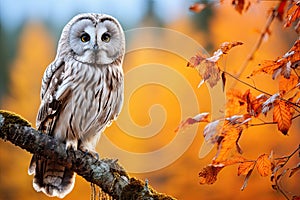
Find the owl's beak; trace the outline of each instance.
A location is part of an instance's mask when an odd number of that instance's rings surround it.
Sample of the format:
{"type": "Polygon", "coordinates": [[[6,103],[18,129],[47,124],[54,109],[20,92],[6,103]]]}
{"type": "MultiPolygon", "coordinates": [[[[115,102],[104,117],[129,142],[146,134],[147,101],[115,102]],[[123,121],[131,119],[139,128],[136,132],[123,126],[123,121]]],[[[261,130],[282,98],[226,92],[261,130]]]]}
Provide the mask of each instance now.
{"type": "Polygon", "coordinates": [[[93,51],[98,51],[99,47],[98,44],[94,44],[93,48],[95,50],[93,51]]]}

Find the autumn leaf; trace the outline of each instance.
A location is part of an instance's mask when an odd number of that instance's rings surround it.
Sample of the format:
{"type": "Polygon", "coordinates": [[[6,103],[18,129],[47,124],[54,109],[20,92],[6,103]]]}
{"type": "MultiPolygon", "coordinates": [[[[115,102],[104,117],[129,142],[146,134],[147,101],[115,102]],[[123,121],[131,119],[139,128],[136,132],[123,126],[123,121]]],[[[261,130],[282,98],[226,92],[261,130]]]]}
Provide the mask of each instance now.
{"type": "Polygon", "coordinates": [[[299,63],[298,63],[300,59],[300,42],[299,38],[298,38],[292,47],[283,57],[283,59],[287,59],[285,61],[286,64],[289,60],[291,63],[291,68],[297,68],[299,65],[299,63]]]}
{"type": "Polygon", "coordinates": [[[199,65],[201,65],[199,64],[207,58],[207,57],[202,54],[203,53],[198,52],[195,56],[191,57],[188,63],[187,62],[187,67],[190,67],[195,68],[199,65]]]}
{"type": "Polygon", "coordinates": [[[279,91],[281,95],[283,95],[291,90],[295,88],[299,81],[297,76],[293,74],[291,74],[289,78],[284,78],[286,77],[282,76],[279,78],[279,91]]]}
{"type": "Polygon", "coordinates": [[[208,82],[211,88],[215,86],[220,79],[220,70],[218,66],[217,66],[215,62],[211,62],[206,60],[199,68],[197,68],[199,73],[203,79],[203,80],[208,82]]]}
{"type": "Polygon", "coordinates": [[[293,1],[293,6],[287,11],[286,22],[284,26],[285,27],[290,27],[292,23],[296,21],[298,19],[299,21],[300,13],[300,2],[293,1]]]}
{"type": "Polygon", "coordinates": [[[208,122],[208,119],[209,113],[205,112],[203,113],[197,114],[197,115],[191,118],[191,117],[186,119],[186,120],[180,123],[180,124],[175,131],[175,132],[179,132],[177,131],[182,130],[193,124],[201,122],[208,122]]]}
{"type": "Polygon", "coordinates": [[[300,54],[300,40],[298,39],[294,44],[293,46],[286,54],[274,61],[270,60],[266,60],[262,62],[259,69],[254,70],[251,74],[250,76],[253,76],[260,73],[264,73],[272,75],[272,78],[275,79],[280,75],[281,75],[288,79],[289,78],[291,73],[291,69],[295,69],[299,66],[300,54]]]}
{"type": "Polygon", "coordinates": [[[223,54],[227,54],[229,51],[231,49],[236,46],[243,45],[243,42],[237,41],[233,41],[235,42],[225,42],[221,44],[220,49],[222,50],[223,54]]]}
{"type": "Polygon", "coordinates": [[[203,136],[204,134],[205,141],[211,141],[209,142],[214,143],[216,142],[215,137],[219,132],[221,127],[220,126],[220,120],[215,120],[215,121],[208,123],[205,127],[203,131],[203,136]]]}
{"type": "Polygon", "coordinates": [[[256,163],[254,162],[256,161],[244,161],[246,162],[241,162],[243,163],[239,164],[238,169],[238,176],[242,175],[246,175],[250,172],[249,171],[253,170],[253,167],[254,169],[256,163]]]}
{"type": "Polygon", "coordinates": [[[211,184],[215,183],[216,179],[217,181],[217,176],[219,172],[220,172],[223,167],[217,167],[210,165],[202,169],[199,173],[200,180],[199,183],[202,184],[211,184]]]}
{"type": "Polygon", "coordinates": [[[239,151],[241,151],[239,146],[238,145],[238,141],[242,132],[243,128],[240,126],[236,126],[228,122],[224,124],[222,129],[222,133],[220,136],[218,147],[218,151],[216,155],[213,160],[213,161],[215,164],[224,162],[229,158],[233,156],[239,151]]]}
{"type": "MultiPolygon", "coordinates": [[[[199,83],[198,87],[199,87],[205,82],[207,82],[211,88],[214,87],[221,78],[220,71],[221,71],[218,65],[218,62],[222,55],[226,54],[232,48],[236,46],[244,44],[241,42],[225,42],[223,43],[222,43],[219,49],[214,52],[213,56],[209,57],[206,56],[199,52],[194,56],[190,58],[189,62],[187,63],[187,67],[189,67],[196,68],[199,74],[202,78],[203,80],[199,83]]],[[[224,74],[222,78],[224,84],[224,74]]]]}
{"type": "Polygon", "coordinates": [[[214,87],[220,79],[220,70],[216,63],[217,62],[214,62],[207,60],[207,56],[203,55],[199,52],[195,55],[196,56],[191,57],[188,63],[187,62],[187,67],[191,67],[196,69],[203,80],[202,80],[198,86],[199,87],[206,81],[209,83],[210,87],[214,87]]]}
{"type": "Polygon", "coordinates": [[[285,8],[287,4],[287,0],[282,0],[279,5],[277,9],[277,17],[281,22],[283,19],[285,8]]]}
{"type": "Polygon", "coordinates": [[[280,94],[279,93],[275,93],[275,94],[268,98],[262,105],[262,113],[266,115],[268,111],[270,111],[273,107],[275,103],[275,101],[277,101],[280,96],[280,94]]]}
{"type": "Polygon", "coordinates": [[[275,78],[274,75],[276,73],[273,73],[278,71],[275,71],[281,68],[279,67],[281,67],[283,63],[281,62],[269,60],[265,60],[261,65],[260,63],[260,68],[258,69],[253,71],[250,76],[253,76],[260,73],[272,74],[273,75],[273,79],[275,78]]]}
{"type": "Polygon", "coordinates": [[[291,171],[289,175],[289,177],[292,177],[296,172],[300,170],[300,163],[298,163],[296,167],[292,168],[291,171]]]}
{"type": "Polygon", "coordinates": [[[232,0],[232,5],[234,6],[235,10],[239,12],[241,15],[244,11],[245,13],[249,8],[251,4],[250,0],[249,2],[247,2],[244,0],[232,0]]]}
{"type": "Polygon", "coordinates": [[[189,10],[196,13],[200,13],[201,11],[207,7],[207,5],[202,3],[194,3],[193,5],[189,7],[189,10]]]}
{"type": "Polygon", "coordinates": [[[225,115],[227,116],[231,116],[241,112],[245,107],[246,106],[246,102],[244,100],[242,92],[236,89],[230,89],[226,94],[227,99],[226,106],[225,115]]]}
{"type": "Polygon", "coordinates": [[[223,165],[223,167],[239,163],[241,163],[245,162],[246,159],[243,156],[239,155],[235,155],[231,157],[230,157],[227,159],[223,161],[221,162],[223,163],[218,163],[214,161],[212,162],[213,166],[220,167],[222,167],[223,165]]]}
{"type": "Polygon", "coordinates": [[[288,159],[287,157],[283,157],[281,158],[277,158],[273,163],[272,161],[273,166],[272,169],[272,173],[271,180],[273,175],[274,176],[276,172],[280,169],[287,163],[288,159]]]}
{"type": "Polygon", "coordinates": [[[234,125],[236,124],[241,125],[246,124],[251,120],[251,116],[246,114],[244,115],[234,115],[230,117],[224,118],[232,124],[234,125]]]}
{"type": "Polygon", "coordinates": [[[242,191],[246,188],[250,177],[252,173],[256,163],[255,161],[246,161],[242,163],[238,166],[238,176],[243,175],[245,175],[246,176],[244,180],[243,186],[241,187],[241,191],[242,191]]]}
{"type": "Polygon", "coordinates": [[[263,104],[268,99],[266,95],[265,94],[261,94],[259,95],[255,98],[249,97],[247,97],[247,111],[251,116],[258,117],[261,112],[262,112],[263,104]]]}
{"type": "Polygon", "coordinates": [[[274,107],[273,116],[273,121],[278,123],[277,124],[278,130],[282,132],[284,135],[288,135],[287,134],[292,122],[292,116],[290,106],[287,102],[283,101],[277,101],[277,102],[274,107]]]}
{"type": "Polygon", "coordinates": [[[256,166],[258,171],[260,175],[264,177],[270,175],[271,171],[271,163],[270,159],[267,154],[264,154],[260,155],[256,161],[256,166]]]}

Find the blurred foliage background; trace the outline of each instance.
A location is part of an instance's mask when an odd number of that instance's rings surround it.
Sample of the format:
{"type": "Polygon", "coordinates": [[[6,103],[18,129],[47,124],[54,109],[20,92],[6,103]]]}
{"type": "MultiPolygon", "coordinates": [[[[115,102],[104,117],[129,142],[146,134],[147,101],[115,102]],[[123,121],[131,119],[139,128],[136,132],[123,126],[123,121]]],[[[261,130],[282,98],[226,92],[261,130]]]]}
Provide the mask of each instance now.
{"type": "MultiPolygon", "coordinates": [[[[0,0],[0,108],[13,111],[21,115],[27,119],[34,125],[39,102],[39,94],[41,78],[46,67],[55,58],[56,46],[63,26],[76,14],[82,12],[95,12],[111,14],[119,20],[125,31],[133,28],[154,27],[161,27],[174,30],[186,35],[199,43],[210,53],[225,41],[243,41],[244,45],[231,51],[224,64],[229,72],[236,73],[259,37],[259,32],[264,25],[270,8],[277,3],[273,1],[265,1],[252,5],[247,12],[241,15],[233,9],[229,1],[209,7],[198,14],[191,13],[188,8],[194,1],[169,0],[165,1],[156,0],[152,1],[133,0],[129,1],[99,1],[95,0],[83,1],[73,1],[69,0],[61,1],[48,0],[42,1],[35,0],[21,1],[0,0]]],[[[166,145],[178,134],[183,134],[182,138],[189,137],[191,131],[199,130],[197,134],[190,145],[177,160],[162,169],[141,173],[131,173],[131,175],[143,179],[148,179],[150,184],[159,191],[170,194],[179,199],[282,199],[281,195],[273,191],[268,178],[262,178],[257,174],[253,174],[245,191],[240,191],[244,177],[237,177],[236,166],[228,167],[220,173],[219,180],[212,186],[203,186],[198,183],[198,171],[210,161],[216,151],[215,149],[206,157],[200,160],[198,156],[199,149],[203,141],[202,132],[204,125],[200,125],[182,133],[175,133],[174,130],[183,119],[201,112],[210,112],[211,104],[208,89],[204,86],[197,88],[200,79],[196,71],[186,67],[187,60],[177,55],[162,51],[145,49],[127,54],[124,61],[124,70],[125,74],[136,67],[153,62],[162,64],[171,68],[182,75],[190,83],[199,105],[195,107],[189,107],[190,111],[189,115],[181,117],[181,106],[189,106],[189,95],[182,102],[176,98],[178,94],[171,93],[168,88],[153,84],[145,85],[134,92],[130,98],[129,109],[131,118],[134,123],[130,122],[127,130],[135,130],[134,126],[147,126],[155,121],[164,121],[163,127],[153,127],[159,129],[158,133],[148,138],[139,138],[128,135],[115,123],[105,131],[105,141],[99,140],[98,149],[100,156],[115,156],[125,168],[128,160],[137,166],[160,161],[161,157],[154,158],[143,163],[136,159],[118,156],[111,152],[107,152],[107,141],[129,152],[147,152],[156,150],[166,145]],[[156,103],[164,107],[165,115],[160,112],[148,114],[149,108],[156,103]]],[[[11,200],[24,199],[50,199],[43,194],[35,192],[32,186],[32,177],[27,174],[27,168],[32,155],[6,142],[0,140],[0,199],[11,200]]],[[[269,153],[272,149],[276,155],[288,154],[296,148],[299,142],[300,119],[294,121],[288,136],[284,136],[277,131],[276,125],[269,125],[250,128],[243,135],[241,143],[246,158],[255,158],[262,153],[269,153]]],[[[275,21],[271,27],[271,33],[255,56],[254,60],[241,77],[246,77],[263,59],[274,59],[285,54],[292,45],[297,35],[291,30],[283,30],[281,22],[275,21]]],[[[74,190],[64,199],[90,199],[90,184],[81,178],[77,176],[74,190]]],[[[261,75],[252,80],[262,89],[271,92],[276,91],[277,83],[267,76],[261,75]]],[[[287,189],[295,192],[299,187],[294,180],[285,182],[287,189]]],[[[163,42],[171,39],[162,35],[152,36],[153,42],[163,42]]],[[[142,42],[143,38],[128,38],[127,45],[142,42]]],[[[171,86],[181,89],[182,85],[174,80],[169,81],[175,83],[171,86]]],[[[174,44],[186,48],[185,43],[174,42],[174,44]]],[[[236,87],[245,90],[245,86],[237,84],[236,87]]],[[[134,78],[139,79],[145,78],[147,74],[134,78]]],[[[179,95],[186,94],[183,88],[179,95]]],[[[135,80],[125,80],[127,84],[135,80]]],[[[170,157],[170,154],[160,156],[170,157]]],[[[145,133],[141,132],[136,135],[145,133]]]]}

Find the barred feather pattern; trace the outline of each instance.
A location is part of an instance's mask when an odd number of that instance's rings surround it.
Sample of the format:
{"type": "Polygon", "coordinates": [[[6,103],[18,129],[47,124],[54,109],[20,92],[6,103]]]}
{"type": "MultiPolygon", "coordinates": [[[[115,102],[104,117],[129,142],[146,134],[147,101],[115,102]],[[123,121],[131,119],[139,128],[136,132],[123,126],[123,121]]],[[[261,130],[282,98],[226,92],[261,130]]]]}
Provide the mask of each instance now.
{"type": "MultiPolygon", "coordinates": [[[[95,147],[102,133],[119,114],[123,103],[123,74],[122,63],[124,55],[124,45],[123,40],[119,47],[121,53],[110,63],[100,63],[96,60],[98,51],[92,51],[95,62],[85,62],[77,59],[76,52],[71,49],[60,49],[70,40],[65,38],[67,31],[71,28],[71,24],[82,18],[90,20],[90,15],[80,15],[68,24],[64,30],[59,44],[58,55],[55,60],[47,68],[43,77],[41,91],[41,103],[38,114],[36,124],[37,128],[44,133],[51,135],[61,141],[66,143],[66,148],[79,149],[96,156],[95,147]]],[[[44,158],[34,155],[29,166],[28,173],[34,175],[33,186],[35,190],[44,192],[48,196],[64,197],[73,189],[75,181],[75,173],[66,167],[59,165],[53,160],[44,158]]],[[[102,22],[106,19],[113,20],[107,16],[95,15],[92,17],[103,17],[98,21],[102,22]]],[[[118,22],[113,22],[119,27],[118,22]]],[[[89,61],[91,59],[83,57],[89,61]]]]}
{"type": "MultiPolygon", "coordinates": [[[[91,153],[95,152],[95,147],[103,130],[119,115],[123,101],[123,73],[120,65],[116,65],[96,67],[76,62],[67,62],[73,64],[66,64],[60,67],[53,77],[51,86],[45,94],[41,104],[38,116],[37,124],[40,130],[53,136],[61,141],[65,141],[67,148],[71,147],[74,149],[80,148],[91,153]],[[52,87],[55,82],[59,84],[56,91],[52,87]],[[45,111],[51,110],[51,114],[45,118],[45,111]],[[56,101],[59,105],[51,107],[56,101]],[[63,81],[56,79],[60,77],[63,81]]],[[[38,191],[42,191],[50,196],[63,196],[73,188],[75,175],[74,173],[62,166],[57,165],[55,161],[42,159],[38,159],[34,156],[29,170],[32,175],[36,169],[34,180],[34,188],[38,191]],[[39,165],[39,169],[35,168],[39,165]],[[39,174],[43,174],[42,178],[39,174]]]]}

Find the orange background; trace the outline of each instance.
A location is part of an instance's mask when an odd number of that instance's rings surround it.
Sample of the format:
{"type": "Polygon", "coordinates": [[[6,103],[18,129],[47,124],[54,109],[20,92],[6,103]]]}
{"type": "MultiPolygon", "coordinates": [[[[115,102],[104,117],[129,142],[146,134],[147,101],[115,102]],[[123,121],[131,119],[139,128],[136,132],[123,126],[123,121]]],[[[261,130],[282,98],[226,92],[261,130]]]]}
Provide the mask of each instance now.
{"type": "MultiPolygon", "coordinates": [[[[200,78],[195,70],[186,67],[187,61],[176,55],[163,51],[147,49],[127,54],[124,61],[124,70],[125,74],[136,67],[153,62],[162,64],[175,70],[179,73],[190,83],[198,101],[199,107],[190,108],[191,114],[182,117],[180,107],[185,106],[189,107],[188,97],[183,101],[177,99],[175,94],[171,93],[167,86],[163,87],[153,84],[145,85],[134,92],[130,98],[129,108],[132,121],[140,126],[147,126],[153,120],[166,120],[160,131],[152,137],[144,139],[128,136],[115,123],[104,132],[105,136],[115,145],[130,152],[147,152],[156,150],[166,145],[178,134],[189,134],[198,127],[196,126],[184,132],[175,133],[174,131],[182,120],[199,112],[210,112],[211,104],[208,90],[204,84],[201,88],[197,88],[200,78]],[[150,107],[155,104],[160,104],[165,110],[165,116],[159,112],[149,116],[148,112],[150,107]]],[[[252,175],[245,191],[240,191],[244,177],[237,177],[237,166],[227,167],[220,172],[217,182],[213,185],[199,185],[198,174],[201,168],[208,164],[216,152],[215,148],[205,159],[199,159],[198,152],[203,141],[202,132],[205,124],[199,124],[198,132],[192,143],[179,159],[162,169],[153,172],[143,173],[131,173],[131,175],[143,180],[148,179],[151,186],[161,192],[169,194],[179,199],[280,199],[284,199],[280,194],[272,190],[269,178],[260,177],[255,171],[252,175]]],[[[2,99],[1,109],[13,111],[27,119],[34,125],[39,102],[39,96],[40,84],[43,72],[48,64],[54,59],[56,41],[43,23],[35,21],[30,21],[25,24],[19,36],[15,58],[11,61],[9,91],[2,99]]],[[[209,22],[209,33],[196,28],[197,20],[191,20],[190,16],[186,16],[166,24],[165,28],[176,30],[190,37],[205,47],[213,46],[209,53],[224,41],[242,41],[245,45],[234,48],[222,62],[228,72],[236,73],[244,62],[259,36],[258,31],[264,26],[270,7],[276,5],[276,2],[263,2],[251,6],[248,12],[242,15],[236,12],[229,3],[225,1],[222,5],[213,7],[213,16],[209,22]]],[[[32,177],[27,174],[27,169],[31,156],[28,152],[0,140],[0,199],[50,199],[43,194],[35,192],[32,186],[32,177]]],[[[269,125],[250,128],[244,132],[240,141],[245,157],[254,159],[263,153],[270,153],[272,149],[277,156],[286,155],[293,151],[299,144],[300,120],[296,119],[293,123],[288,136],[283,136],[277,129],[276,125],[269,125]]],[[[255,60],[251,62],[240,78],[252,84],[251,80],[245,78],[263,59],[275,59],[285,54],[292,45],[297,36],[291,29],[282,29],[282,23],[275,19],[271,27],[271,34],[263,43],[260,49],[255,55],[255,60]]],[[[64,199],[89,199],[91,192],[89,183],[77,176],[74,190],[64,199]]],[[[278,86],[276,81],[272,81],[271,77],[264,75],[258,75],[253,80],[258,87],[270,93],[276,92],[278,86]]],[[[286,179],[284,183],[287,189],[295,192],[299,191],[299,180],[297,184],[296,178],[290,181],[286,179]]],[[[153,26],[151,19],[146,19],[139,26],[153,26]]],[[[153,41],[164,41],[170,39],[159,36],[153,38],[153,41]]],[[[103,156],[100,139],[98,146],[99,154],[103,156]]],[[[236,88],[247,90],[246,86],[237,84],[236,88]]],[[[181,83],[174,83],[172,87],[182,87],[181,83]]],[[[229,77],[226,85],[230,86],[233,82],[229,77]]],[[[137,165],[141,165],[138,160],[129,160],[137,165]]],[[[159,162],[161,158],[153,158],[152,162],[159,162]]],[[[141,79],[148,74],[144,74],[136,78],[141,79]]],[[[134,125],[130,121],[128,131],[134,125]]],[[[134,39],[127,42],[140,42],[134,39]]],[[[184,43],[178,45],[186,48],[184,43]]],[[[135,80],[124,80],[128,83],[135,80]]],[[[294,166],[297,161],[291,161],[294,166]]],[[[123,156],[120,161],[127,159],[123,156]]],[[[272,120],[270,114],[267,119],[272,120]]],[[[181,91],[183,95],[185,91],[181,91]]]]}

